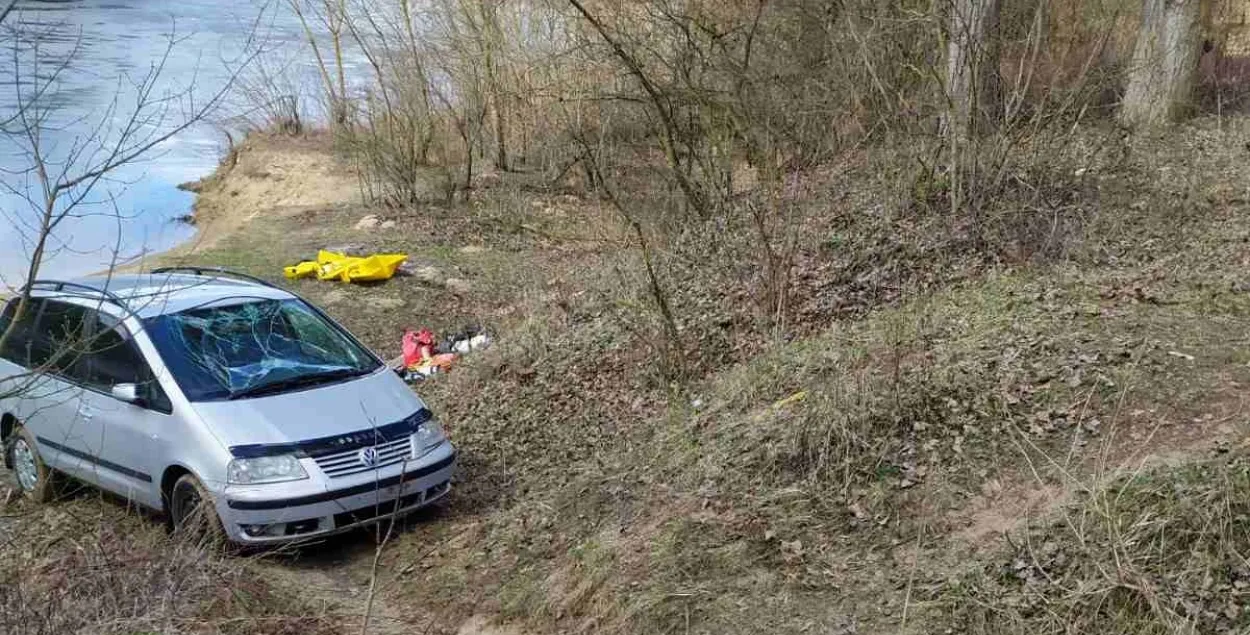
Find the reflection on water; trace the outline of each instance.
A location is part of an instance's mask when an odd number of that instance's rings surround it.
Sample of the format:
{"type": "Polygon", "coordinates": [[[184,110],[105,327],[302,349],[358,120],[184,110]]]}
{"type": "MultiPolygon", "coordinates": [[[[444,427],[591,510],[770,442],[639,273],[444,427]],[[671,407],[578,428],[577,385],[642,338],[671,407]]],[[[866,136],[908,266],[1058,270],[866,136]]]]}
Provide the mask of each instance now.
{"type": "MultiPolygon", "coordinates": [[[[190,96],[200,104],[227,84],[252,42],[277,53],[287,49],[296,55],[302,40],[297,22],[277,5],[265,6],[255,0],[21,0],[0,29],[0,122],[6,119],[55,73],[56,81],[38,102],[48,110],[37,141],[0,137],[0,183],[0,211],[5,217],[0,229],[0,273],[8,285],[18,283],[24,274],[37,218],[26,198],[38,198],[38,181],[33,177],[30,153],[34,142],[51,160],[53,170],[66,169],[66,160],[82,148],[97,146],[127,122],[134,99],[134,86],[164,60],[155,94],[186,93],[160,116],[141,122],[145,134],[167,130],[185,118],[190,96]]],[[[143,161],[114,171],[54,233],[53,252],[44,269],[44,275],[72,275],[98,270],[110,263],[114,250],[125,256],[164,249],[193,236],[193,229],[174,220],[188,213],[194,198],[174,185],[202,177],[214,168],[224,143],[220,128],[231,110],[242,106],[227,99],[208,122],[196,124],[164,143],[143,161]]],[[[296,66],[293,72],[300,76],[313,70],[296,66]]]]}

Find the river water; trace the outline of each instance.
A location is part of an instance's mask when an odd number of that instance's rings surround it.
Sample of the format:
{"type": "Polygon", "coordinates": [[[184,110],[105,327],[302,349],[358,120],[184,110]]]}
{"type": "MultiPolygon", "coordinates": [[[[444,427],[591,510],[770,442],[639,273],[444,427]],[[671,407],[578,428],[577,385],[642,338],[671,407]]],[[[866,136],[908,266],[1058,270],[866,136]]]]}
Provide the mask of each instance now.
{"type": "MultiPolygon", "coordinates": [[[[229,83],[234,71],[261,46],[267,68],[283,67],[291,85],[307,86],[313,77],[298,21],[278,1],[265,5],[255,0],[21,0],[0,28],[0,123],[11,117],[39,85],[49,86],[37,102],[47,109],[38,144],[53,170],[63,169],[76,148],[103,146],[95,131],[105,131],[107,143],[124,123],[136,100],[133,85],[165,58],[153,96],[180,95],[159,115],[143,123],[142,134],[159,134],[186,120],[186,111],[212,97],[229,83]],[[65,68],[50,85],[47,77],[63,63],[65,68]]],[[[106,268],[117,254],[123,259],[169,248],[194,236],[194,228],[177,220],[189,213],[195,197],[175,185],[203,177],[214,169],[227,144],[222,130],[238,124],[231,116],[245,111],[250,105],[234,90],[204,123],[195,124],[163,143],[141,161],[109,173],[55,231],[41,277],[78,275],[106,268]]],[[[0,135],[0,273],[6,286],[23,282],[37,216],[28,199],[39,199],[40,187],[31,169],[32,140],[0,135]]],[[[68,167],[71,174],[92,162],[87,157],[68,167]]]]}

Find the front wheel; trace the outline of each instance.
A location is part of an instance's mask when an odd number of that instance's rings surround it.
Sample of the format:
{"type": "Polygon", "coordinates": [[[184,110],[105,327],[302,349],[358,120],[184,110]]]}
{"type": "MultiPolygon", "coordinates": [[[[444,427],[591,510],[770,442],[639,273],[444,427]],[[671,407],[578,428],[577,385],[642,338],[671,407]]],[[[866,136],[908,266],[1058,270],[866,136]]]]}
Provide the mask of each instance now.
{"type": "Polygon", "coordinates": [[[36,503],[47,503],[54,500],[56,475],[43,461],[38,451],[38,447],[33,436],[23,427],[18,427],[11,435],[6,446],[6,463],[11,467],[15,483],[24,497],[36,503]]]}
{"type": "Polygon", "coordinates": [[[179,478],[172,487],[168,503],[170,517],[175,534],[211,545],[217,546],[225,544],[225,535],[211,495],[197,478],[189,473],[179,478]]]}

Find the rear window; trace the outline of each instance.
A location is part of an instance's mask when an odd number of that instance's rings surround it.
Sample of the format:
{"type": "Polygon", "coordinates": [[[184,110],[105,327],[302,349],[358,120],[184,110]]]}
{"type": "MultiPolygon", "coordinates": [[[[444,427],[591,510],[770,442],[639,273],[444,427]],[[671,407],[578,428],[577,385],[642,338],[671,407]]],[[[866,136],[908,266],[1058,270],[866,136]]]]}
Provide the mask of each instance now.
{"type": "Polygon", "coordinates": [[[0,349],[0,356],[12,362],[31,369],[41,369],[71,375],[82,352],[84,329],[94,313],[89,309],[62,302],[37,298],[31,298],[23,315],[15,321],[20,299],[11,300],[0,317],[0,333],[8,332],[0,349]]]}
{"type": "Polygon", "coordinates": [[[26,366],[28,362],[28,346],[35,318],[42,303],[40,299],[33,299],[29,301],[27,309],[22,320],[14,324],[14,318],[20,302],[20,298],[9,301],[0,317],[0,337],[4,337],[3,344],[0,348],[0,357],[22,366],[26,366]]]}

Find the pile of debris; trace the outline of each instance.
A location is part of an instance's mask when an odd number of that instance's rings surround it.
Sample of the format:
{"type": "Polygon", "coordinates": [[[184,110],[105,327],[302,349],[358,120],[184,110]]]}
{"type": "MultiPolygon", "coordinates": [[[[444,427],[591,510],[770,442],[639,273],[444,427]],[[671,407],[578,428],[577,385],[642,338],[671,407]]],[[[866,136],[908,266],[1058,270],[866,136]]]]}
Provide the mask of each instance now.
{"type": "Polygon", "coordinates": [[[439,343],[433,331],[425,327],[419,330],[407,329],[402,340],[403,355],[391,365],[410,382],[423,381],[435,375],[449,370],[459,357],[476,350],[484,349],[492,343],[492,339],[486,331],[479,327],[472,326],[446,337],[439,343]]]}

